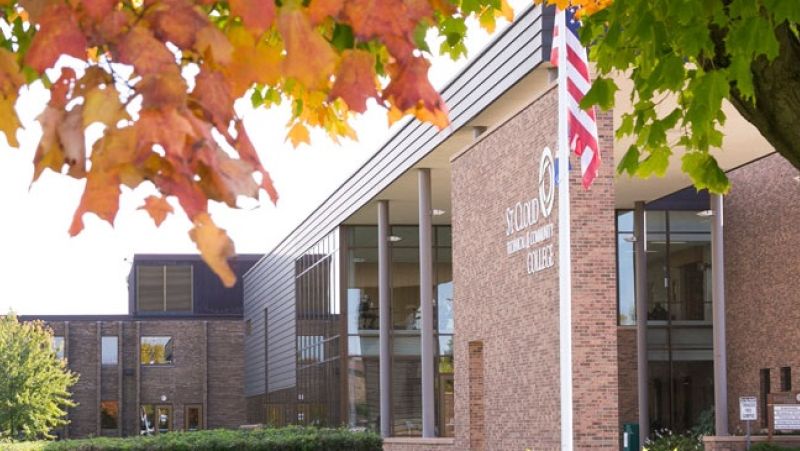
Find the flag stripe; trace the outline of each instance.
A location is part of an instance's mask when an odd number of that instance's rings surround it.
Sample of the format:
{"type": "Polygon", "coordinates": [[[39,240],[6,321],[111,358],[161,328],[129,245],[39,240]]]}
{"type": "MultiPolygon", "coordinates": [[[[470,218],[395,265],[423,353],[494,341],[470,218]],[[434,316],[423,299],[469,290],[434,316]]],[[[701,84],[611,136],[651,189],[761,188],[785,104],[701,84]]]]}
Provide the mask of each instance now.
{"type": "Polygon", "coordinates": [[[570,149],[580,157],[582,184],[585,189],[589,188],[597,175],[601,159],[598,142],[596,116],[593,108],[585,110],[580,108],[580,102],[591,87],[591,83],[586,50],[580,42],[578,35],[579,24],[574,18],[574,7],[557,13],[553,31],[554,38],[551,53],[551,64],[558,66],[558,56],[561,51],[566,51],[566,89],[568,93],[567,118],[568,124],[568,141],[570,149]],[[562,44],[566,48],[559,48],[562,44]],[[559,35],[563,32],[564,36],[559,35]]]}

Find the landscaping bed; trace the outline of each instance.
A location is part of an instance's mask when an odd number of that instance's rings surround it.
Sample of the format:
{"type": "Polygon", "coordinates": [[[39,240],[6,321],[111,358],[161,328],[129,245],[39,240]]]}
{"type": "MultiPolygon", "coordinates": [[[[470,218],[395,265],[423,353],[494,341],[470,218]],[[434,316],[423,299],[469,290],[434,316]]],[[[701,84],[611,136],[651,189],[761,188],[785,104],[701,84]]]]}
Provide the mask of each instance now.
{"type": "Polygon", "coordinates": [[[192,432],[176,432],[144,437],[114,438],[102,437],[73,440],[8,443],[0,443],[0,449],[11,451],[179,451],[189,450],[230,451],[236,450],[251,451],[381,451],[382,441],[379,435],[371,432],[353,432],[346,429],[329,429],[294,427],[272,429],[270,428],[246,430],[227,430],[223,429],[192,432]]]}

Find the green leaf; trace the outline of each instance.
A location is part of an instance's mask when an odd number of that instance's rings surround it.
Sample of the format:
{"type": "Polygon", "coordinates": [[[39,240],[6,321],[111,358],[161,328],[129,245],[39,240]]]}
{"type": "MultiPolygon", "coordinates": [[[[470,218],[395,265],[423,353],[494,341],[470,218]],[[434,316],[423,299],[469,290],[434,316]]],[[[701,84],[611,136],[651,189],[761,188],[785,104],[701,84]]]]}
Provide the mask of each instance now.
{"type": "Polygon", "coordinates": [[[425,23],[420,22],[415,29],[413,35],[414,41],[417,47],[421,50],[430,53],[432,53],[430,48],[426,40],[427,31],[429,27],[425,23]]]}
{"type": "Polygon", "coordinates": [[[708,189],[711,193],[724,194],[730,190],[730,182],[726,175],[719,166],[715,158],[707,152],[698,152],[688,152],[682,156],[682,170],[689,175],[697,189],[708,189]]]}
{"type": "Polygon", "coordinates": [[[353,48],[355,41],[352,28],[350,26],[339,23],[336,23],[332,34],[331,43],[335,48],[341,52],[342,50],[353,48]]]}
{"type": "Polygon", "coordinates": [[[617,167],[617,173],[619,174],[626,173],[632,176],[636,174],[639,164],[640,153],[636,145],[631,145],[626,152],[622,159],[619,163],[617,167]]]}
{"type": "Polygon", "coordinates": [[[582,109],[587,109],[597,104],[602,110],[607,110],[613,107],[615,93],[619,89],[613,79],[609,78],[598,77],[594,81],[591,87],[579,104],[582,109]]]}
{"type": "Polygon", "coordinates": [[[643,178],[647,178],[654,175],[662,177],[666,172],[672,151],[667,147],[665,146],[660,148],[650,150],[649,155],[639,163],[636,173],[636,175],[643,178]]]}
{"type": "Polygon", "coordinates": [[[250,98],[253,108],[257,108],[264,104],[264,99],[261,92],[261,89],[257,88],[254,88],[250,98]]]}

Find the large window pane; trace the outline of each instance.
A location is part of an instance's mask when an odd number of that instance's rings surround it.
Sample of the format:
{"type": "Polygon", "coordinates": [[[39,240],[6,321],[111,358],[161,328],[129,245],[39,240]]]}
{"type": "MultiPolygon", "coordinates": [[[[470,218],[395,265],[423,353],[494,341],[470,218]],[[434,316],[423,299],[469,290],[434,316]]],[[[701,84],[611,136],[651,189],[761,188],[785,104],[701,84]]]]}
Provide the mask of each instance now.
{"type": "Polygon", "coordinates": [[[617,239],[617,276],[619,325],[636,325],[635,290],[635,259],[633,237],[633,233],[619,233],[617,239]]]}
{"type": "Polygon", "coordinates": [[[118,361],[118,336],[103,336],[101,339],[101,349],[102,365],[117,365],[118,361]]]}
{"type": "Polygon", "coordinates": [[[142,336],[140,344],[140,357],[142,365],[162,365],[173,364],[173,342],[172,337],[164,336],[142,336]]]}
{"type": "Polygon", "coordinates": [[[114,400],[110,401],[101,401],[100,405],[101,415],[101,429],[118,429],[118,421],[119,415],[118,402],[114,400]]]}
{"type": "Polygon", "coordinates": [[[402,247],[395,245],[392,249],[392,321],[395,330],[419,330],[421,320],[419,275],[419,247],[402,247]]]}
{"type": "Polygon", "coordinates": [[[51,343],[52,349],[57,359],[61,360],[65,358],[65,340],[63,336],[54,336],[51,343]]]}
{"type": "Polygon", "coordinates": [[[203,429],[203,424],[202,405],[190,405],[186,406],[185,415],[185,429],[188,431],[195,431],[203,429]]]}
{"type": "Polygon", "coordinates": [[[708,234],[679,234],[671,233],[669,263],[670,261],[670,311],[672,320],[692,320],[696,321],[711,320],[711,248],[708,234]]]}

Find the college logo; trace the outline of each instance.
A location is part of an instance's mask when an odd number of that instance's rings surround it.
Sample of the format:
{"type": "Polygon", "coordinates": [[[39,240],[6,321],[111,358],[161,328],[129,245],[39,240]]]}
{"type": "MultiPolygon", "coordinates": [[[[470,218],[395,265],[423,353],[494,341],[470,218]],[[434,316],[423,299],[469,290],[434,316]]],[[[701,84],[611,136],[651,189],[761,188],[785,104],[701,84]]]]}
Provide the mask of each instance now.
{"type": "Polygon", "coordinates": [[[549,147],[545,147],[541,155],[539,173],[539,204],[543,216],[547,219],[552,211],[554,200],[555,174],[554,163],[552,153],[549,147]]]}

